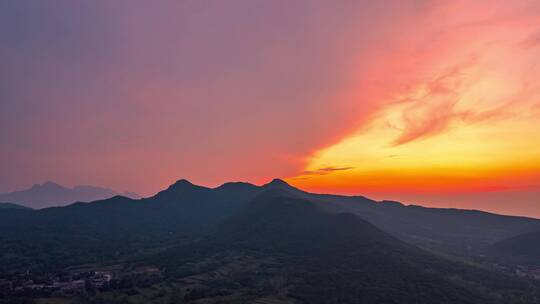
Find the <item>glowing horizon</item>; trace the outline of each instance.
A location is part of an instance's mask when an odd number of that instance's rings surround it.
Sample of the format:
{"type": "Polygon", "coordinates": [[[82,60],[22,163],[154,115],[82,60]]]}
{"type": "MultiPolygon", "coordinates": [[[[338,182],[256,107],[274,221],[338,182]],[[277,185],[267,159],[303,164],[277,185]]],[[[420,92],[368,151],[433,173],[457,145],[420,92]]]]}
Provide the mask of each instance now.
{"type": "Polygon", "coordinates": [[[344,2],[339,5],[317,0],[304,2],[276,1],[261,3],[239,0],[223,2],[161,2],[149,5],[143,1],[97,1],[83,5],[67,1],[48,3],[15,1],[4,3],[0,15],[1,22],[0,61],[3,67],[0,111],[2,151],[0,155],[0,192],[12,191],[49,179],[65,185],[93,184],[150,195],[184,176],[198,184],[210,186],[236,180],[260,183],[275,177],[285,177],[288,182],[305,190],[366,195],[382,199],[420,201],[423,205],[473,208],[513,214],[540,216],[540,3],[536,1],[449,1],[425,0],[344,2]]]}
{"type": "MultiPolygon", "coordinates": [[[[303,171],[288,179],[292,184],[308,189],[347,193],[370,193],[378,197],[390,196],[406,197],[416,193],[419,198],[429,196],[431,200],[442,201],[437,196],[505,191],[534,191],[530,198],[530,203],[540,203],[535,197],[540,187],[540,87],[535,81],[540,75],[538,64],[539,46],[538,29],[531,26],[531,19],[519,19],[510,13],[505,15],[496,9],[487,12],[470,10],[468,16],[455,15],[447,7],[440,11],[434,11],[431,15],[444,21],[434,42],[438,46],[418,52],[426,59],[412,70],[414,77],[389,91],[377,102],[378,106],[364,125],[335,144],[317,151],[310,156],[303,171]]],[[[491,209],[501,212],[508,212],[514,207],[509,203],[506,208],[491,209]]],[[[450,206],[461,206],[457,201],[450,206]]],[[[459,9],[459,3],[452,8],[459,9]]]]}

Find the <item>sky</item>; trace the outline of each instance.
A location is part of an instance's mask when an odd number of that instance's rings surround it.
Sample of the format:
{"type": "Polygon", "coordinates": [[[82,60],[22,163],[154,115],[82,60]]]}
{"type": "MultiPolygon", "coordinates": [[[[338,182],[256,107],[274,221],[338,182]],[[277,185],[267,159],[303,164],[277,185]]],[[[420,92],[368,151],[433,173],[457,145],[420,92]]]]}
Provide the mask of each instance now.
{"type": "Polygon", "coordinates": [[[150,195],[181,178],[212,187],[231,180],[263,183],[277,176],[305,190],[360,195],[437,207],[455,207],[540,217],[540,1],[454,1],[426,0],[382,1],[254,1],[242,0],[220,1],[33,1],[0,1],[0,192],[14,191],[49,179],[65,185],[91,184],[150,195]]]}

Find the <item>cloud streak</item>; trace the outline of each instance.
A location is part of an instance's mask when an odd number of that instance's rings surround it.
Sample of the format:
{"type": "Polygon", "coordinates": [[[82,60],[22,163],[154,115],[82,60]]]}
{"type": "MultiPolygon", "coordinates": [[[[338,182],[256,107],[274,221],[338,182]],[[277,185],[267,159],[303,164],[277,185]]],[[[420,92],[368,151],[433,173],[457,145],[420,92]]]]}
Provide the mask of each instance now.
{"type": "Polygon", "coordinates": [[[307,170],[302,172],[301,174],[302,176],[319,175],[327,175],[335,172],[351,170],[355,168],[353,167],[324,167],[314,170],[307,170]]]}

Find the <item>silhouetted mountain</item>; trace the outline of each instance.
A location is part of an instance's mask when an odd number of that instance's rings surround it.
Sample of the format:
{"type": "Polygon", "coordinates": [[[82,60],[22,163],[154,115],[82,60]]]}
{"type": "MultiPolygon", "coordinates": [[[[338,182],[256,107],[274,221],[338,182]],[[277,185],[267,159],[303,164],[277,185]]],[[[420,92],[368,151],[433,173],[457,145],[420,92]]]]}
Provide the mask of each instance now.
{"type": "Polygon", "coordinates": [[[21,205],[10,203],[0,203],[0,209],[31,209],[29,208],[21,205]]]}
{"type": "MultiPolygon", "coordinates": [[[[82,185],[84,186],[76,186],[72,188],[65,187],[53,182],[46,182],[42,184],[34,184],[31,188],[24,190],[0,194],[0,201],[9,201],[35,209],[59,206],[64,206],[76,202],[90,202],[110,198],[119,194],[109,188],[82,185]]],[[[138,198],[138,195],[132,193],[128,193],[130,197],[138,198]]]]}
{"type": "Polygon", "coordinates": [[[119,252],[128,252],[139,243],[151,240],[159,241],[172,238],[196,235],[229,217],[243,207],[260,191],[258,187],[242,183],[229,183],[214,189],[194,185],[185,180],[181,180],[150,198],[135,200],[120,196],[89,203],[77,203],[63,207],[48,208],[37,210],[0,210],[0,251],[13,252],[14,259],[7,263],[8,267],[35,265],[51,268],[78,263],[82,258],[89,257],[88,252],[93,254],[92,259],[104,260],[119,252]],[[38,251],[47,251],[47,257],[38,262],[30,260],[34,255],[34,251],[28,253],[26,245],[31,244],[38,251]],[[54,263],[49,257],[54,256],[54,263]]]}
{"type": "MultiPolygon", "coordinates": [[[[309,193],[295,188],[279,179],[259,187],[248,183],[227,183],[215,188],[197,186],[186,180],[180,180],[150,198],[135,200],[120,196],[98,201],[37,210],[25,209],[0,209],[0,274],[30,270],[35,274],[44,274],[61,270],[73,265],[119,263],[161,266],[172,277],[194,275],[216,267],[235,268],[235,278],[244,290],[241,294],[244,300],[230,303],[244,303],[253,297],[249,293],[266,284],[261,279],[285,277],[288,284],[286,295],[312,303],[342,303],[359,301],[363,303],[499,303],[510,293],[528,296],[528,284],[438,257],[414,246],[466,255],[475,253],[505,238],[536,229],[540,221],[526,218],[501,216],[475,211],[422,208],[389,201],[378,202],[359,196],[352,197],[309,193]],[[260,276],[260,266],[270,272],[260,276]],[[253,272],[238,271],[248,266],[253,272]],[[236,261],[228,267],[222,263],[236,261]],[[262,267],[268,263],[274,266],[262,267]]],[[[198,292],[186,297],[194,300],[202,295],[198,292]]],[[[225,282],[230,283],[231,277],[224,277],[225,282]]]]}
{"type": "MultiPolygon", "coordinates": [[[[56,252],[60,263],[71,263],[70,259],[78,257],[73,251],[93,250],[106,255],[110,253],[100,247],[112,248],[123,243],[126,251],[130,244],[141,240],[181,237],[198,235],[231,217],[244,207],[259,193],[270,190],[278,190],[292,197],[311,201],[326,211],[337,213],[347,212],[355,214],[385,231],[409,243],[433,250],[459,255],[476,255],[484,251],[491,245],[503,239],[539,229],[540,221],[532,219],[497,215],[476,211],[425,208],[416,206],[405,206],[396,202],[378,202],[359,196],[345,196],[308,193],[295,188],[280,179],[258,187],[248,183],[227,183],[214,189],[195,185],[186,180],[181,180],[152,197],[136,200],[118,196],[109,199],[87,203],[78,203],[60,208],[49,208],[38,210],[16,210],[8,209],[0,211],[0,238],[10,241],[2,243],[6,246],[12,244],[9,250],[18,251],[17,246],[23,246],[23,239],[38,248],[48,248],[50,253],[56,252]],[[50,250],[49,240],[57,240],[57,246],[50,250]],[[79,245],[81,239],[85,240],[85,248],[79,245]]],[[[61,189],[60,186],[50,184],[46,187],[61,189]]],[[[28,263],[29,259],[19,259],[23,264],[28,263]]],[[[17,263],[12,260],[11,267],[17,263]]],[[[26,252],[18,252],[24,256],[26,252]]],[[[52,267],[53,263],[46,263],[52,267]]]]}
{"type": "Polygon", "coordinates": [[[540,268],[540,231],[528,233],[520,235],[498,242],[490,247],[488,253],[491,257],[503,262],[512,264],[533,265],[540,268]]]}
{"type": "Polygon", "coordinates": [[[498,215],[480,211],[469,210],[430,208],[412,205],[406,206],[400,203],[387,201],[377,202],[370,201],[362,197],[342,197],[320,196],[316,195],[315,198],[320,199],[320,204],[329,212],[351,212],[370,222],[405,241],[427,248],[456,255],[470,256],[479,254],[486,250],[491,244],[509,237],[540,229],[540,220],[529,218],[498,215]]]}
{"type": "Polygon", "coordinates": [[[270,182],[266,184],[264,184],[261,188],[265,189],[266,190],[277,189],[292,194],[299,194],[306,193],[290,185],[282,179],[276,179],[278,178],[274,179],[270,182]]]}
{"type": "MultiPolygon", "coordinates": [[[[277,290],[261,290],[256,287],[261,278],[267,279],[277,275],[285,286],[280,286],[283,298],[300,300],[304,303],[441,303],[504,303],[500,299],[503,289],[524,292],[528,289],[508,277],[434,256],[387,234],[355,215],[349,213],[333,214],[325,212],[310,201],[290,197],[286,191],[273,189],[262,193],[236,215],[217,227],[212,234],[201,241],[168,250],[150,259],[169,271],[170,276],[185,276],[185,260],[214,260],[213,256],[225,254],[224,260],[239,258],[247,269],[251,268],[250,263],[258,264],[263,259],[270,269],[258,265],[256,274],[244,274],[238,278],[227,276],[229,280],[242,282],[244,288],[257,290],[257,297],[274,296],[277,290]]],[[[214,267],[221,272],[227,266],[215,261],[214,267]]],[[[213,286],[214,279],[209,279],[205,284],[213,286]]],[[[208,273],[217,272],[209,267],[208,273]]]]}
{"type": "Polygon", "coordinates": [[[384,201],[378,202],[362,196],[347,196],[309,193],[295,188],[278,179],[262,187],[279,188],[296,197],[311,200],[327,211],[335,213],[348,212],[355,214],[385,231],[405,241],[422,247],[455,255],[468,256],[477,255],[485,251],[491,245],[498,241],[524,233],[540,229],[540,220],[530,218],[498,215],[486,212],[470,210],[431,208],[412,205],[407,206],[399,202],[391,201],[384,201]]]}
{"type": "Polygon", "coordinates": [[[404,250],[417,250],[412,246],[404,243],[377,228],[373,225],[350,213],[338,213],[334,214],[325,212],[312,201],[297,198],[282,189],[272,189],[263,191],[255,197],[253,201],[239,212],[218,226],[212,236],[219,241],[230,246],[265,251],[272,251],[277,250],[301,256],[327,254],[332,255],[338,253],[335,251],[368,251],[378,246],[384,247],[389,244],[397,246],[404,250]]]}

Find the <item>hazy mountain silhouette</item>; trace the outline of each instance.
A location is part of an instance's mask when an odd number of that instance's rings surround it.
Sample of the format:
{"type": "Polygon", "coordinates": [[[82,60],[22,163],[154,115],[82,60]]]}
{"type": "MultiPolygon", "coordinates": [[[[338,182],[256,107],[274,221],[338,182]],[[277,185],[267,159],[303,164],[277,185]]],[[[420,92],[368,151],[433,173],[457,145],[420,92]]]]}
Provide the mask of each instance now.
{"type": "Polygon", "coordinates": [[[138,193],[130,191],[125,191],[127,192],[124,192],[120,195],[133,199],[140,199],[142,198],[138,193]]]}
{"type": "MultiPolygon", "coordinates": [[[[0,201],[12,202],[35,209],[38,209],[57,206],[64,206],[76,202],[88,202],[110,198],[119,194],[112,190],[107,188],[83,185],[71,188],[65,187],[56,183],[48,181],[41,184],[36,184],[28,189],[7,193],[0,194],[0,201]]],[[[126,193],[126,196],[134,198],[140,198],[134,193],[126,193]]]]}

